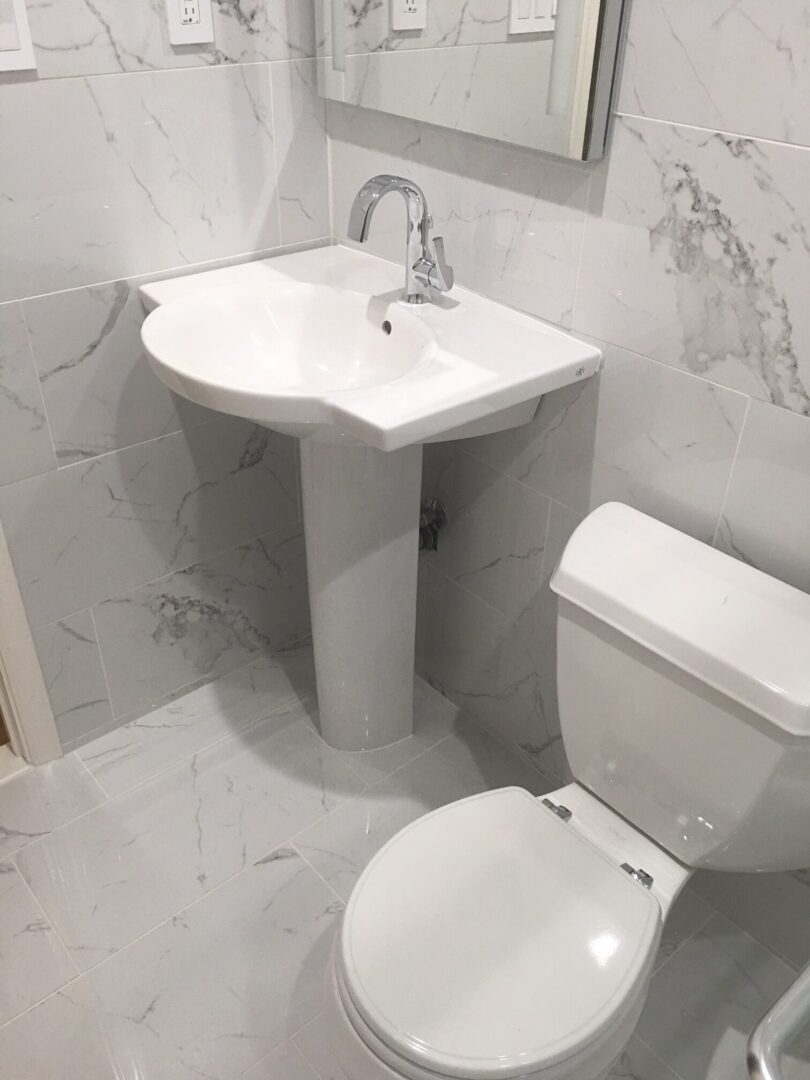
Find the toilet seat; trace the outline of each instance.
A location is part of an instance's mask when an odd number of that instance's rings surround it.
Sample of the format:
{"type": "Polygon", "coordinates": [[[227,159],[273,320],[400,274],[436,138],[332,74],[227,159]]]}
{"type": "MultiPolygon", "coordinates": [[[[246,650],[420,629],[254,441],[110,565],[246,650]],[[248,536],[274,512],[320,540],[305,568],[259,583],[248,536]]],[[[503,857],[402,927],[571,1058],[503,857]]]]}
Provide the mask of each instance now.
{"type": "Polygon", "coordinates": [[[357,883],[345,913],[335,957],[336,979],[345,1010],[358,1035],[398,1076],[479,1079],[567,1075],[566,1068],[595,1061],[591,1075],[597,1075],[602,1058],[606,1069],[631,1033],[644,1000],[661,931],[662,913],[656,898],[539,801],[521,788],[490,791],[439,809],[405,828],[376,855],[357,883]]]}

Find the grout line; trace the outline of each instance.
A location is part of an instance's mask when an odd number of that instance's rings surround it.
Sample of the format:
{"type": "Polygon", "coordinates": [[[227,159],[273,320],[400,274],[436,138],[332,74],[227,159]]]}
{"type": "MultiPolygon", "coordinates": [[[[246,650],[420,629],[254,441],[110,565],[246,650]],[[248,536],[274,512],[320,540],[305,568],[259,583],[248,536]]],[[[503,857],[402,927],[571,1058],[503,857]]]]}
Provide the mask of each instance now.
{"type": "Polygon", "coordinates": [[[647,1042],[639,1036],[636,1028],[630,1038],[634,1038],[652,1055],[655,1060],[661,1063],[679,1080],[684,1080],[680,1073],[677,1072],[672,1065],[659,1054],[649,1046],[647,1042]]]}
{"type": "MultiPolygon", "coordinates": [[[[303,55],[251,61],[230,61],[213,63],[203,62],[189,65],[143,68],[128,70],[116,70],[105,72],[77,73],[16,80],[0,78],[0,90],[5,86],[39,86],[73,81],[80,82],[113,78],[123,76],[153,76],[171,73],[175,74],[209,72],[228,72],[247,67],[269,67],[275,64],[289,63],[298,60],[316,60],[318,55],[303,55]]],[[[27,71],[2,73],[3,74],[35,74],[27,71]]]]}
{"type": "Polygon", "coordinates": [[[106,790],[84,762],[77,752],[72,752],[74,760],[77,761],[83,772],[89,776],[94,786],[98,788],[104,797],[105,802],[109,801],[112,797],[106,790]]]}
{"type": "MultiPolygon", "coordinates": [[[[71,965],[76,973],[76,977],[80,976],[81,972],[56,925],[55,925],[42,904],[13,856],[10,860],[23,884],[33,900],[37,908],[41,913],[45,921],[60,943],[71,965]]],[[[70,979],[61,985],[66,985],[75,979],[70,979]]]]}
{"type": "Polygon", "coordinates": [[[727,504],[731,490],[740,451],[752,406],[752,399],[749,397],[747,402],[728,477],[716,524],[711,543],[711,547],[716,547],[727,504]]]}
{"type": "Polygon", "coordinates": [[[282,246],[284,240],[281,208],[280,181],[277,146],[277,126],[276,83],[273,77],[272,68],[267,71],[267,79],[270,95],[270,114],[272,129],[272,146],[273,172],[275,179],[275,194],[276,212],[279,241],[282,246]]]}
{"type": "Polygon", "coordinates": [[[305,864],[327,888],[332,895],[340,902],[341,908],[345,908],[346,902],[328,881],[317,869],[303,853],[298,846],[294,839],[288,842],[292,848],[298,855],[305,864]]]}
{"type": "Polygon", "coordinates": [[[114,722],[117,718],[115,710],[113,706],[113,700],[107,668],[104,658],[103,650],[101,640],[95,618],[93,607],[92,605],[87,609],[90,618],[101,668],[107,693],[108,700],[111,718],[114,722]]]}
{"type": "Polygon", "coordinates": [[[733,131],[723,128],[716,128],[653,117],[618,110],[615,115],[622,118],[675,128],[697,131],[712,135],[719,135],[756,143],[776,146],[787,149],[805,151],[810,150],[809,145],[754,135],[737,131],[733,131]]]}

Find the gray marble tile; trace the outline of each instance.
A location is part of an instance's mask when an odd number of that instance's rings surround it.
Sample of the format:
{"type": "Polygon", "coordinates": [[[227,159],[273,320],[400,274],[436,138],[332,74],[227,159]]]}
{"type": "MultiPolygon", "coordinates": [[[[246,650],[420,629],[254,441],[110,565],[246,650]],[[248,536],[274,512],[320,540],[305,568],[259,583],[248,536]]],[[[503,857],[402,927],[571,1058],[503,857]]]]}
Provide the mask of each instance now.
{"type": "Polygon", "coordinates": [[[810,89],[810,48],[807,7],[804,0],[781,0],[777,6],[767,0],[746,0],[736,3],[723,0],[647,0],[632,5],[618,108],[625,112],[704,127],[810,145],[810,119],[806,105],[810,89]]]}
{"type": "MultiPolygon", "coordinates": [[[[418,677],[414,681],[414,735],[388,746],[373,750],[357,752],[338,751],[343,760],[367,783],[372,784],[390,775],[434,746],[453,732],[460,724],[459,709],[424,680],[418,677]]],[[[313,710],[313,722],[317,727],[317,710],[313,710]]]]}
{"type": "Polygon", "coordinates": [[[468,725],[370,789],[297,836],[294,841],[295,846],[340,896],[347,899],[359,875],[376,852],[401,829],[425,813],[464,797],[493,788],[512,785],[523,786],[537,794],[553,789],[557,785],[544,782],[542,775],[475,725],[468,725]]]}
{"type": "Polygon", "coordinates": [[[365,786],[338,757],[301,722],[302,706],[279,712],[197,754],[19,853],[19,868],[53,922],[76,963],[84,971],[204,895],[290,837],[363,790],[365,786]]]}
{"type": "Polygon", "coordinates": [[[591,481],[590,509],[612,500],[623,502],[707,543],[712,541],[723,502],[749,401],[745,396],[615,347],[606,347],[605,366],[600,378],[598,415],[591,481]]]}
{"type": "Polygon", "coordinates": [[[632,1038],[607,1075],[606,1080],[681,1080],[681,1078],[636,1038],[632,1038]]]}
{"type": "Polygon", "coordinates": [[[243,664],[259,654],[279,651],[301,641],[310,632],[304,545],[300,524],[296,523],[283,531],[271,534],[97,605],[93,611],[116,717],[144,713],[171,692],[202,678],[213,678],[243,664]]]}
{"type": "Polygon", "coordinates": [[[705,899],[749,934],[796,968],[801,968],[810,962],[810,872],[805,870],[790,873],[738,874],[702,872],[695,877],[694,889],[705,899]]]}
{"type": "Polygon", "coordinates": [[[700,896],[690,882],[675,901],[664,924],[655,969],[658,970],[674,956],[680,947],[706,925],[718,912],[700,896]]]}
{"type": "MultiPolygon", "coordinates": [[[[330,104],[329,115],[335,235],[344,237],[352,200],[366,178],[380,172],[402,172],[421,185],[428,196],[436,233],[445,235],[448,256],[462,285],[551,321],[570,326],[571,314],[589,180],[588,172],[530,152],[514,149],[388,115],[330,104]]],[[[403,255],[402,226],[404,210],[400,200],[386,200],[375,216],[369,244],[372,251],[401,262],[403,255]]]]}
{"type": "Polygon", "coordinates": [[[0,963],[3,973],[0,983],[0,1024],[4,1024],[75,977],[77,971],[60,941],[20,875],[11,861],[0,862],[0,963]]]}
{"type": "Polygon", "coordinates": [[[92,617],[89,611],[83,611],[35,631],[34,640],[62,745],[72,747],[95,731],[110,725],[113,715],[92,617]]]}
{"type": "Polygon", "coordinates": [[[283,244],[292,244],[331,236],[325,102],[319,97],[315,61],[303,60],[272,64],[272,78],[274,129],[279,204],[281,217],[281,236],[283,244]]]}
{"type": "Polygon", "coordinates": [[[279,242],[278,204],[275,191],[270,77],[265,65],[246,65],[83,79],[12,82],[3,87],[4,107],[0,117],[0,143],[4,147],[3,199],[0,203],[0,302],[277,246],[279,242]]]}
{"type": "Polygon", "coordinates": [[[810,590],[810,558],[806,541],[810,525],[810,420],[758,402],[752,402],[743,433],[716,543],[719,548],[778,578],[806,591],[810,590]]]}
{"type": "MultiPolygon", "coordinates": [[[[324,970],[341,904],[294,852],[282,847],[221,888],[5,1028],[0,1033],[0,1077],[9,1080],[115,1080],[132,1077],[153,1080],[235,1080],[321,1011],[324,970]]],[[[269,1073],[273,1080],[281,1080],[285,1073],[269,1073]]]]}
{"type": "Polygon", "coordinates": [[[56,463],[43,401],[31,352],[21,304],[11,303],[0,305],[0,485],[55,468],[56,463]]]}
{"type": "Polygon", "coordinates": [[[294,446],[291,440],[236,419],[225,419],[0,488],[0,513],[31,624],[37,627],[254,538],[294,523],[298,518],[294,446]]]}
{"type": "Polygon", "coordinates": [[[294,1041],[317,1074],[320,1080],[356,1080],[346,1073],[334,1056],[331,1037],[327,1025],[326,1018],[322,1015],[309,1022],[305,1027],[294,1036],[294,1041]]]}
{"type": "Polygon", "coordinates": [[[539,650],[533,625],[535,607],[532,603],[518,616],[508,617],[429,567],[422,581],[422,594],[419,614],[420,632],[420,668],[438,690],[460,707],[462,719],[471,718],[485,725],[500,738],[514,744],[538,747],[547,745],[553,737],[548,697],[553,688],[543,684],[538,663],[539,650]]]}
{"type": "Polygon", "coordinates": [[[111,796],[118,795],[276,711],[313,698],[315,686],[311,647],[303,646],[276,656],[260,658],[107,733],[81,748],[77,754],[104,790],[111,796]]]}
{"type": "Polygon", "coordinates": [[[318,1076],[309,1066],[294,1042],[290,1040],[274,1051],[243,1075],[242,1080],[319,1080],[318,1076]]]}
{"type": "Polygon", "coordinates": [[[610,158],[596,170],[583,247],[574,325],[586,333],[800,413],[810,412],[810,315],[804,291],[810,209],[810,153],[804,149],[626,117],[616,124],[610,158]]]}
{"type": "Polygon", "coordinates": [[[599,409],[601,375],[596,375],[588,380],[544,395],[532,423],[506,431],[463,441],[461,445],[470,454],[529,487],[582,514],[587,513],[591,503],[592,476],[599,409]]]}
{"type": "Polygon", "coordinates": [[[683,945],[654,977],[649,997],[637,1029],[637,1036],[685,1080],[738,1080],[744,1074],[746,1041],[753,1026],[795,978],[795,973],[784,963],[721,916],[716,916],[694,937],[683,945]]]}
{"type": "Polygon", "coordinates": [[[102,791],[73,754],[45,765],[29,769],[0,786],[0,859],[8,856],[100,805],[105,800],[102,791]]]}
{"type": "Polygon", "coordinates": [[[466,454],[455,454],[452,465],[431,489],[445,505],[449,520],[432,563],[450,578],[508,616],[515,616],[532,600],[540,586],[540,575],[550,504],[548,498],[466,454]]]}
{"type": "Polygon", "coordinates": [[[169,44],[164,5],[157,1],[120,4],[113,0],[61,0],[56,8],[45,0],[29,0],[28,11],[40,78],[46,78],[229,63],[246,63],[314,55],[314,15],[311,4],[293,0],[282,0],[271,5],[247,0],[213,0],[212,7],[215,41],[207,45],[173,47],[169,44]]]}
{"type": "Polygon", "coordinates": [[[60,465],[88,459],[102,453],[152,439],[213,418],[214,414],[170,393],[149,368],[139,334],[145,313],[137,292],[140,282],[120,281],[85,289],[53,294],[24,302],[24,309],[57,455],[60,465]]]}

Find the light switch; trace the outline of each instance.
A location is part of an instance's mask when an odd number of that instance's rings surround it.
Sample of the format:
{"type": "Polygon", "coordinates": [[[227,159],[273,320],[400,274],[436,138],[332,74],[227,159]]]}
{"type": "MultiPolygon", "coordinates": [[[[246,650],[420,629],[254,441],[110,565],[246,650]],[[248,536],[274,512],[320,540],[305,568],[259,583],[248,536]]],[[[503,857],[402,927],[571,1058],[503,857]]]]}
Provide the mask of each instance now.
{"type": "Polygon", "coordinates": [[[211,0],[166,0],[166,5],[170,44],[175,45],[207,44],[214,41],[211,0]]]}
{"type": "Polygon", "coordinates": [[[534,34],[554,31],[557,0],[510,0],[509,13],[508,33],[513,35],[518,34],[534,34]]]}
{"type": "Polygon", "coordinates": [[[391,16],[391,30],[396,31],[419,30],[427,28],[427,6],[428,0],[390,0],[391,16]]]}

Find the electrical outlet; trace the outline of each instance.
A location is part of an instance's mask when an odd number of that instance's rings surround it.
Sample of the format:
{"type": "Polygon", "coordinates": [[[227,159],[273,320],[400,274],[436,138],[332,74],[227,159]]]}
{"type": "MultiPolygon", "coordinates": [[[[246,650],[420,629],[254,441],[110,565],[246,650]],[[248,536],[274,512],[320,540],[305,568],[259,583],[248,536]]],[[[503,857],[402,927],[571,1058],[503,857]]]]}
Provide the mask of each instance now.
{"type": "Polygon", "coordinates": [[[214,41],[211,0],[166,0],[166,5],[169,33],[169,40],[172,45],[208,44],[214,41]]]}
{"type": "Polygon", "coordinates": [[[508,33],[512,35],[517,34],[533,34],[554,31],[558,0],[510,0],[509,13],[508,33]]]}
{"type": "Polygon", "coordinates": [[[390,0],[391,20],[391,30],[396,31],[419,30],[427,28],[427,6],[428,0],[390,0]]]}

